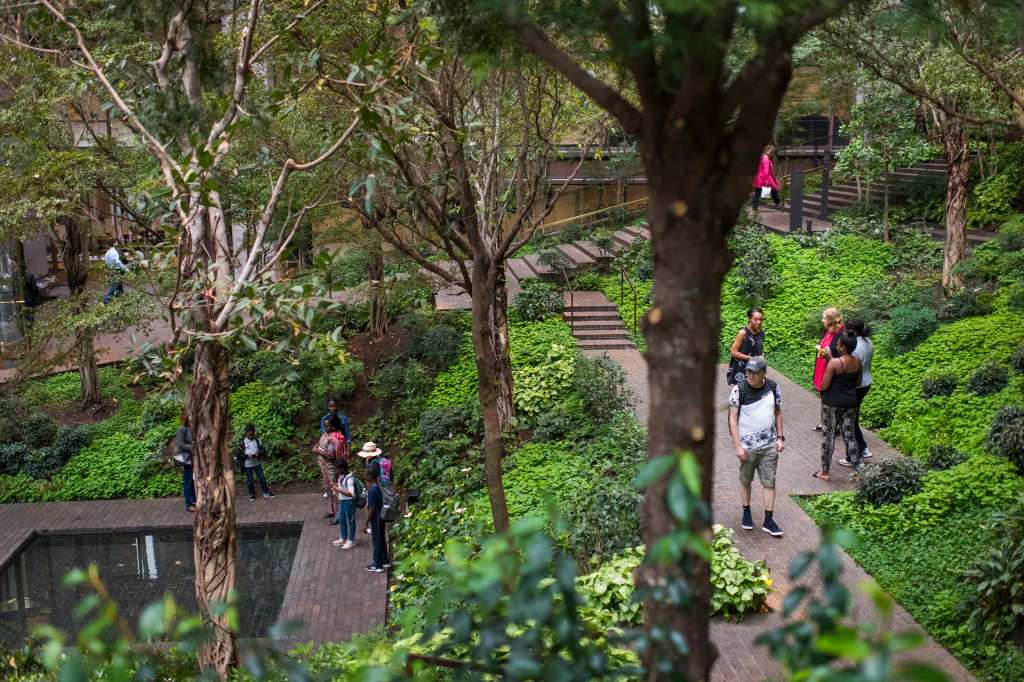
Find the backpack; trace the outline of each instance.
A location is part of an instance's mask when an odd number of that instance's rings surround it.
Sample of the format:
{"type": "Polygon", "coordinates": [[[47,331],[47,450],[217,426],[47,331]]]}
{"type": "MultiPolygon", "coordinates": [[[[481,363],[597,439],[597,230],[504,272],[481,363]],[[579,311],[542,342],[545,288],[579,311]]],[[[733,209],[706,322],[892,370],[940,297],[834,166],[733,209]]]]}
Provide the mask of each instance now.
{"type": "Polygon", "coordinates": [[[400,495],[389,486],[381,486],[382,498],[382,505],[379,512],[380,520],[386,522],[393,522],[398,520],[401,515],[401,502],[400,495]]]}
{"type": "Polygon", "coordinates": [[[353,489],[355,494],[353,498],[355,507],[357,509],[366,507],[367,503],[367,493],[364,484],[357,477],[353,476],[353,489]]]}

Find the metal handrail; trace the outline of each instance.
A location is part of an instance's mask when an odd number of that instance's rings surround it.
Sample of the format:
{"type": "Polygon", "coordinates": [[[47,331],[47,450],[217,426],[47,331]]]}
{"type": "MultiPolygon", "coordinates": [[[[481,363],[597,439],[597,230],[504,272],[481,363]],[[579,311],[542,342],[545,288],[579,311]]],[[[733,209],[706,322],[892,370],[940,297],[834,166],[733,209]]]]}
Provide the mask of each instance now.
{"type": "Polygon", "coordinates": [[[646,196],[615,205],[601,208],[587,213],[581,214],[549,223],[545,223],[540,226],[543,228],[548,228],[562,224],[575,222],[581,219],[590,217],[605,212],[648,201],[648,197],[646,196]]]}

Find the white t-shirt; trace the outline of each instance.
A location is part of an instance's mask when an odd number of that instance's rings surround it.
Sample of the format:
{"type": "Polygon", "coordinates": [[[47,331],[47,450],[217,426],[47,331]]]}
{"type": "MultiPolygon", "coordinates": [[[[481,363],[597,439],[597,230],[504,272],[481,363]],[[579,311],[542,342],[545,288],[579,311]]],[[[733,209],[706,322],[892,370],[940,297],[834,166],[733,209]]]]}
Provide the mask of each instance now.
{"type": "Polygon", "coordinates": [[[259,452],[259,443],[257,439],[253,439],[243,438],[244,451],[246,458],[244,463],[246,468],[255,468],[259,464],[258,460],[259,452]]]}
{"type": "Polygon", "coordinates": [[[338,494],[339,500],[351,500],[355,495],[355,488],[353,480],[354,478],[353,474],[350,473],[338,478],[338,487],[342,490],[338,494]]]}
{"type": "Polygon", "coordinates": [[[104,262],[107,267],[112,269],[127,270],[127,268],[121,260],[117,249],[112,245],[105,254],[104,258],[104,262]]]}
{"type": "Polygon", "coordinates": [[[761,388],[755,389],[745,382],[738,383],[732,387],[728,403],[739,410],[738,423],[740,445],[749,450],[758,450],[774,445],[778,439],[775,426],[777,405],[780,409],[782,405],[782,396],[777,384],[766,379],[765,383],[761,388]]]}

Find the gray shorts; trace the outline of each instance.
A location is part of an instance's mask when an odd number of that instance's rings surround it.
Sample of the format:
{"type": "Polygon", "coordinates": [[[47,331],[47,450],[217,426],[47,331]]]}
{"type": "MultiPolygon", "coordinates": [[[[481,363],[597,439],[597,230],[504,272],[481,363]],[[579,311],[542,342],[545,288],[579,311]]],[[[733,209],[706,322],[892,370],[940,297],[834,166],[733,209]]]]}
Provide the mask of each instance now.
{"type": "Polygon", "coordinates": [[[778,461],[778,453],[775,443],[765,448],[747,451],[747,460],[740,462],[740,483],[746,487],[751,485],[756,470],[763,488],[774,488],[778,461]]]}

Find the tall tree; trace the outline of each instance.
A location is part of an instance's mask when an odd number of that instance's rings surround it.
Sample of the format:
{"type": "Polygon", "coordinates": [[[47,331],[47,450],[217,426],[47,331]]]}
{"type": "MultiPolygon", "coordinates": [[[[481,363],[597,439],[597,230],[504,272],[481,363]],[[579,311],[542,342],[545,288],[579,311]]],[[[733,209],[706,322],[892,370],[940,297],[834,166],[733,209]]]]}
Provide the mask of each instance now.
{"type": "Polygon", "coordinates": [[[929,111],[941,140],[947,167],[944,256],[942,282],[944,289],[953,290],[963,287],[963,279],[956,266],[967,257],[967,205],[969,192],[970,162],[969,144],[972,131],[997,126],[1005,127],[1012,119],[1007,95],[1011,88],[1001,93],[964,59],[965,51],[956,49],[935,30],[947,10],[957,3],[935,0],[930,3],[910,3],[913,12],[898,4],[876,3],[871,10],[859,15],[844,16],[830,23],[819,33],[825,42],[850,57],[878,78],[894,84],[921,101],[929,111]]]}
{"type": "Polygon", "coordinates": [[[478,377],[479,399],[484,419],[484,450],[486,479],[495,530],[507,531],[510,521],[501,476],[505,447],[503,437],[515,413],[507,318],[506,263],[536,232],[575,173],[555,187],[548,182],[548,167],[555,154],[555,145],[572,115],[578,123],[586,116],[566,109],[564,83],[536,63],[514,62],[507,67],[488,67],[485,75],[471,72],[462,53],[439,48],[440,36],[428,28],[421,34],[409,26],[403,39],[422,56],[404,72],[401,88],[381,94],[391,114],[372,130],[370,146],[378,151],[375,184],[388,184],[388,220],[374,220],[369,195],[363,212],[384,239],[434,275],[469,294],[472,302],[472,333],[478,377]],[[423,245],[449,257],[448,263],[437,262],[422,254],[423,245]]]}
{"type": "MultiPolygon", "coordinates": [[[[194,436],[193,454],[198,503],[194,526],[197,604],[213,635],[199,651],[199,664],[225,678],[239,659],[230,614],[216,605],[227,602],[235,583],[236,548],[233,463],[228,449],[229,342],[237,338],[252,344],[256,326],[272,308],[276,317],[306,325],[314,315],[305,289],[285,300],[269,275],[308,216],[322,204],[323,192],[308,198],[293,187],[294,176],[322,173],[358,127],[360,107],[352,107],[341,126],[302,126],[278,155],[254,143],[272,122],[288,117],[316,98],[317,73],[301,72],[301,66],[317,61],[320,51],[294,38],[294,32],[314,14],[325,11],[325,0],[308,3],[174,1],[162,7],[137,5],[126,7],[89,2],[64,4],[55,0],[41,0],[37,6],[18,5],[10,11],[26,13],[9,22],[7,41],[28,50],[57,55],[78,67],[85,84],[103,97],[151,157],[166,198],[165,221],[175,227],[171,261],[177,270],[177,283],[168,303],[173,327],[194,349],[194,369],[185,408],[194,436]],[[236,249],[236,235],[225,198],[241,170],[270,180],[260,193],[258,214],[242,250],[236,249]],[[287,88],[271,88],[271,78],[257,79],[257,70],[268,75],[283,64],[297,70],[295,79],[286,79],[287,88]],[[246,159],[237,153],[254,150],[246,159]]],[[[344,67],[350,87],[369,94],[384,82],[379,72],[344,67]]],[[[340,3],[329,7],[334,12],[354,11],[340,3]]],[[[366,47],[361,53],[376,57],[380,54],[366,47]]]]}
{"type": "MultiPolygon", "coordinates": [[[[800,37],[846,5],[846,0],[665,1],[661,2],[596,0],[534,3],[506,0],[498,3],[461,0],[435,0],[443,28],[461,32],[463,39],[488,50],[505,38],[495,35],[493,21],[504,21],[521,45],[559,72],[613,116],[638,145],[649,187],[648,220],[652,235],[656,291],[654,305],[644,318],[650,381],[649,456],[655,458],[693,450],[700,464],[701,503],[710,510],[713,474],[714,393],[719,347],[721,282],[730,264],[726,240],[748,195],[759,152],[767,142],[792,73],[792,53],[800,37]],[[600,75],[603,70],[620,79],[618,83],[600,75]]],[[[711,590],[707,557],[699,548],[701,538],[710,538],[710,513],[691,515],[688,529],[697,539],[696,545],[685,545],[678,540],[679,489],[669,489],[667,472],[648,488],[641,512],[649,556],[671,557],[646,564],[635,577],[644,594],[645,628],[649,636],[642,655],[651,679],[707,679],[716,656],[708,625],[711,590]]]]}

